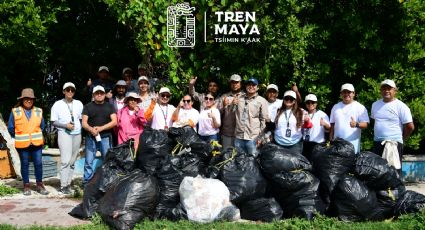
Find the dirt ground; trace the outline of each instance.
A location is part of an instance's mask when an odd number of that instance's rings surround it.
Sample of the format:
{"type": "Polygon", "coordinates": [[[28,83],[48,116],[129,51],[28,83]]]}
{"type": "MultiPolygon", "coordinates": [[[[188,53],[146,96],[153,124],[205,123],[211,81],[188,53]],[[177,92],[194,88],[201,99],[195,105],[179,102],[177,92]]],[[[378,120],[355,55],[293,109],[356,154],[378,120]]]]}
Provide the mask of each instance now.
{"type": "MultiPolygon", "coordinates": [[[[59,188],[59,178],[50,178],[45,180],[46,188],[50,193],[49,195],[45,196],[33,191],[30,196],[25,196],[21,193],[6,197],[0,198],[0,223],[13,225],[19,227],[34,225],[45,226],[72,226],[90,223],[86,220],[81,220],[68,215],[72,208],[81,202],[79,199],[73,199],[71,195],[66,196],[56,190],[59,188]]],[[[409,190],[412,190],[425,195],[425,182],[419,183],[410,183],[405,187],[409,190]]],[[[6,180],[0,180],[0,183],[2,183],[22,190],[22,182],[14,179],[8,179],[6,180]]],[[[74,188],[76,189],[81,182],[81,178],[77,178],[73,180],[74,188]]],[[[32,189],[36,189],[34,185],[32,189]]]]}

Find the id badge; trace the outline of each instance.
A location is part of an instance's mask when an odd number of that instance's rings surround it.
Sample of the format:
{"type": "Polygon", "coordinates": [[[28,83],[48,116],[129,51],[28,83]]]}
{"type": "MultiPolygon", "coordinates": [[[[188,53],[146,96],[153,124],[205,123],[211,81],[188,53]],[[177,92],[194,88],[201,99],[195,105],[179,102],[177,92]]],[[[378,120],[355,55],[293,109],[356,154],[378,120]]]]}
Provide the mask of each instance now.
{"type": "Polygon", "coordinates": [[[291,129],[288,128],[286,131],[286,137],[291,137],[291,129]]]}
{"type": "Polygon", "coordinates": [[[306,135],[305,136],[305,141],[309,141],[310,137],[310,135],[308,134],[306,135]]]}

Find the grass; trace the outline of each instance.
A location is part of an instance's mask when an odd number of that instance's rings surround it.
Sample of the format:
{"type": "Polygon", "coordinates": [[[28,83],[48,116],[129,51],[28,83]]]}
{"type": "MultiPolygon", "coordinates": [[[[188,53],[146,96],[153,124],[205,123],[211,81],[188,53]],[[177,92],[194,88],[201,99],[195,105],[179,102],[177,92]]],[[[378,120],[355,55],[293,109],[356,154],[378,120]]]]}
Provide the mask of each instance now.
{"type": "MultiPolygon", "coordinates": [[[[216,222],[205,224],[201,224],[188,221],[182,221],[174,222],[163,220],[157,220],[153,221],[149,220],[145,220],[135,226],[137,230],[151,229],[174,230],[189,229],[204,230],[233,230],[231,229],[256,230],[260,229],[269,230],[281,229],[298,230],[309,230],[313,229],[322,230],[358,230],[383,230],[390,229],[394,230],[405,229],[410,229],[414,230],[419,229],[425,229],[425,210],[422,210],[422,212],[414,214],[404,215],[397,220],[390,220],[378,222],[343,222],[334,218],[322,217],[318,217],[311,221],[296,218],[277,221],[271,223],[249,222],[244,223],[236,222],[216,222]]],[[[48,227],[34,226],[18,229],[41,230],[59,229],[62,230],[106,230],[110,228],[103,222],[99,216],[95,216],[90,224],[70,227],[48,227]]],[[[0,225],[0,230],[15,230],[19,228],[8,225],[0,225]]]]}
{"type": "Polygon", "coordinates": [[[14,188],[11,187],[3,184],[0,184],[0,197],[8,196],[11,195],[16,194],[21,192],[21,190],[14,188]]]}

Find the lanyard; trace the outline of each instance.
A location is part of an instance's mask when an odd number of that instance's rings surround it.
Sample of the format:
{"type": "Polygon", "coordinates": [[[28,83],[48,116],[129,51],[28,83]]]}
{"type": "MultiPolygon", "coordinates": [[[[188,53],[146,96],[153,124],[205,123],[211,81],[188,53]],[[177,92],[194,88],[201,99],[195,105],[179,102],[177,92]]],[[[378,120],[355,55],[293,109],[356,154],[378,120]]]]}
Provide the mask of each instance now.
{"type": "Polygon", "coordinates": [[[289,120],[291,116],[292,112],[292,110],[290,110],[289,115],[288,117],[286,110],[285,113],[285,117],[287,121],[287,128],[289,128],[289,120]]]}
{"type": "Polygon", "coordinates": [[[164,110],[163,110],[161,105],[160,104],[160,108],[162,112],[164,119],[166,127],[167,125],[168,110],[168,103],[166,106],[166,111],[164,114],[164,110]]]}
{"type": "Polygon", "coordinates": [[[71,107],[69,104],[66,100],[64,100],[70,113],[71,118],[71,122],[74,122],[73,111],[73,100],[71,103],[71,107]]]}
{"type": "Polygon", "coordinates": [[[316,110],[315,113],[314,111],[310,117],[310,113],[309,115],[311,120],[313,120],[314,114],[315,116],[316,110]]]}

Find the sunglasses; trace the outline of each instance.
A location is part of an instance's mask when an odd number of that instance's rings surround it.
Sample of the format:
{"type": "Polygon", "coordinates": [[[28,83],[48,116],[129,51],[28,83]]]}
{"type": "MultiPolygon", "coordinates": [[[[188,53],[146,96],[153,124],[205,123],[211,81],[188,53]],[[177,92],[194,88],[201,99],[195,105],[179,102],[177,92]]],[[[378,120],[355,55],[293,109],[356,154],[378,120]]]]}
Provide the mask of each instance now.
{"type": "Polygon", "coordinates": [[[161,94],[160,96],[163,98],[170,98],[171,95],[169,94],[161,94]]]}
{"type": "Polygon", "coordinates": [[[65,91],[68,92],[75,92],[75,89],[71,88],[66,88],[65,91]]]}
{"type": "Polygon", "coordinates": [[[291,97],[284,97],[284,100],[287,101],[294,101],[295,99],[291,97]]]}
{"type": "Polygon", "coordinates": [[[306,104],[316,104],[316,102],[312,101],[307,101],[306,104]]]}
{"type": "Polygon", "coordinates": [[[207,101],[214,101],[214,98],[210,97],[204,97],[204,100],[207,101]]]}
{"type": "Polygon", "coordinates": [[[181,100],[185,103],[190,103],[192,101],[190,100],[181,100]]]}

